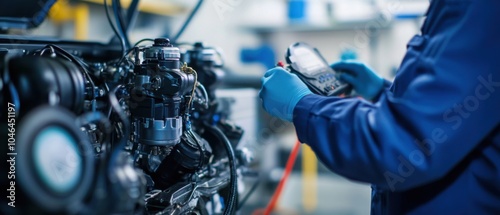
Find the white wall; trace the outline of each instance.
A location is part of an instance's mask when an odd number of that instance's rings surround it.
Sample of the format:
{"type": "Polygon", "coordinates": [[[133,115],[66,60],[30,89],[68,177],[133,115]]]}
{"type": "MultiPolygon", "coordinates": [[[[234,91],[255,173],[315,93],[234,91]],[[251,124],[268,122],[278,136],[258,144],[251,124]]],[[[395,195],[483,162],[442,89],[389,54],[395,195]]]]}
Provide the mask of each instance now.
{"type": "MultiPolygon", "coordinates": [[[[288,24],[286,0],[206,0],[179,41],[193,42],[202,41],[208,45],[220,47],[224,51],[226,58],[226,65],[234,71],[246,74],[262,75],[266,69],[260,64],[244,64],[240,62],[240,49],[260,46],[264,41],[270,43],[276,52],[276,61],[283,60],[283,56],[286,49],[290,44],[299,41],[303,41],[317,47],[328,61],[333,62],[339,59],[340,52],[346,47],[355,47],[358,53],[359,60],[368,64],[385,77],[391,77],[391,71],[398,66],[406,50],[406,43],[414,34],[418,33],[419,22],[414,20],[392,21],[389,27],[376,30],[375,36],[369,36],[366,29],[377,24],[377,22],[370,22],[342,30],[325,30],[303,31],[287,31],[282,28],[288,24]],[[281,26],[281,29],[264,37],[251,30],[246,26],[281,26]]],[[[153,19],[148,19],[147,24],[137,25],[128,35],[133,42],[143,38],[153,38],[159,36],[168,29],[175,34],[188,14],[184,15],[170,18],[158,16],[153,19]]],[[[102,5],[91,5],[89,40],[107,42],[114,35],[106,19],[102,5]]],[[[50,22],[45,22],[40,28],[34,31],[35,34],[62,36],[71,39],[73,31],[71,22],[64,24],[62,30],[57,30],[50,22]]],[[[403,6],[407,4],[414,4],[414,1],[394,0],[398,3],[406,3],[398,7],[399,10],[411,10],[414,6],[403,6]]],[[[390,10],[389,3],[385,4],[378,3],[381,11],[388,13],[397,13],[390,10]]],[[[186,0],[182,3],[191,8],[196,4],[197,0],[186,0]]],[[[325,25],[325,22],[317,22],[319,15],[312,18],[315,24],[309,25],[325,25]]],[[[309,0],[313,3],[328,1],[341,2],[345,0],[309,0]]],[[[317,4],[311,4],[310,10],[318,10],[317,4]]],[[[384,25],[388,23],[383,21],[378,24],[384,25]]],[[[378,0],[378,2],[386,2],[386,0],[378,0]]],[[[355,0],[360,3],[365,0],[355,0]]]]}
{"type": "MultiPolygon", "coordinates": [[[[346,47],[355,47],[358,53],[359,60],[368,64],[385,77],[390,78],[392,70],[398,66],[406,50],[406,44],[412,36],[419,32],[419,22],[412,20],[394,20],[389,22],[381,21],[377,23],[385,27],[376,31],[374,36],[367,35],[367,29],[378,24],[374,22],[369,22],[350,29],[336,30],[294,31],[279,30],[264,37],[253,32],[244,26],[282,26],[287,25],[286,0],[207,0],[204,4],[181,39],[183,41],[203,41],[209,44],[222,48],[226,54],[227,66],[240,73],[261,75],[266,69],[260,65],[242,64],[239,60],[240,49],[244,47],[257,47],[263,42],[269,42],[277,54],[277,60],[283,60],[284,52],[289,45],[298,41],[303,41],[317,47],[323,54],[326,59],[332,62],[338,60],[341,50],[346,47]]],[[[174,20],[173,31],[179,28],[184,19],[182,16],[174,20]]],[[[400,11],[406,7],[399,6],[400,11]]],[[[382,6],[381,10],[385,10],[386,6],[382,6]]]]}
{"type": "MultiPolygon", "coordinates": [[[[255,35],[246,33],[239,30],[232,22],[240,16],[239,10],[244,10],[245,6],[252,2],[240,0],[228,0],[236,2],[234,5],[228,3],[224,0],[219,0],[223,3],[222,6],[215,0],[209,0],[204,3],[179,41],[193,42],[202,41],[208,45],[220,47],[224,51],[226,65],[237,72],[248,74],[262,74],[265,68],[260,65],[245,65],[239,62],[240,51],[242,47],[253,47],[259,45],[259,40],[255,35]]],[[[175,33],[185,19],[184,17],[178,17],[174,22],[172,28],[175,33]]]]}

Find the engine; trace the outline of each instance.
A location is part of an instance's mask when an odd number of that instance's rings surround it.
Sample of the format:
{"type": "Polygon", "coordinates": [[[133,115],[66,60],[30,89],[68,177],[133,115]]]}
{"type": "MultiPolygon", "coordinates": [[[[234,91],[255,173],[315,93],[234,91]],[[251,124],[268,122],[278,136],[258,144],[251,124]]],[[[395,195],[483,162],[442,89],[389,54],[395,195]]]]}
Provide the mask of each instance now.
{"type": "Polygon", "coordinates": [[[223,74],[221,57],[217,50],[196,42],[181,50],[166,38],[155,38],[152,45],[132,47],[124,56],[117,58],[108,55],[84,54],[55,45],[10,47],[0,50],[2,63],[0,101],[3,107],[9,107],[9,113],[2,112],[2,131],[7,131],[12,127],[18,135],[9,139],[10,132],[4,139],[9,141],[8,156],[15,156],[16,186],[15,197],[16,207],[3,210],[4,214],[220,214],[234,214],[237,208],[238,194],[238,181],[246,170],[251,156],[245,148],[238,146],[244,130],[228,120],[221,112],[214,92],[223,74]],[[11,121],[16,124],[5,124],[11,121]]]}

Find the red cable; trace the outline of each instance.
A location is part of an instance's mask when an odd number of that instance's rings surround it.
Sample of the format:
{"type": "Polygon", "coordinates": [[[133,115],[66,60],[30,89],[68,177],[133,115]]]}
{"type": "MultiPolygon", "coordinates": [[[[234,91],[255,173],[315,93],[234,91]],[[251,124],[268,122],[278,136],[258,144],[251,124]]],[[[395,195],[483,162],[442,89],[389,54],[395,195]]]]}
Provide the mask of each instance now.
{"type": "Polygon", "coordinates": [[[288,158],[285,169],[284,173],[271,199],[264,212],[264,215],[270,215],[270,214],[274,208],[277,202],[278,201],[284,186],[292,170],[297,156],[300,148],[301,143],[297,140],[288,158]]]}

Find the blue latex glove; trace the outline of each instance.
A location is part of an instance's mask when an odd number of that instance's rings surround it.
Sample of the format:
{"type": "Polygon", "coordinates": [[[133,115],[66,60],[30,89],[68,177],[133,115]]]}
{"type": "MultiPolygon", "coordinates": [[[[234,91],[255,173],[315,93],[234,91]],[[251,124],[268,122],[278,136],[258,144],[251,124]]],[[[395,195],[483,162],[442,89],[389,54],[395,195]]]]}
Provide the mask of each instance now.
{"type": "Polygon", "coordinates": [[[341,61],[331,65],[331,68],[337,71],[339,74],[338,78],[341,80],[351,84],[356,92],[365,99],[369,100],[373,100],[382,90],[384,85],[384,79],[380,77],[371,69],[364,64],[359,62],[353,61],[341,61]],[[342,72],[343,69],[346,72],[342,72]]]}
{"type": "Polygon", "coordinates": [[[263,78],[261,79],[262,83],[262,87],[259,93],[259,97],[261,98],[264,109],[269,113],[274,116],[291,122],[293,118],[293,110],[300,99],[307,95],[312,93],[304,83],[294,74],[292,74],[280,67],[276,67],[266,72],[263,78]]]}

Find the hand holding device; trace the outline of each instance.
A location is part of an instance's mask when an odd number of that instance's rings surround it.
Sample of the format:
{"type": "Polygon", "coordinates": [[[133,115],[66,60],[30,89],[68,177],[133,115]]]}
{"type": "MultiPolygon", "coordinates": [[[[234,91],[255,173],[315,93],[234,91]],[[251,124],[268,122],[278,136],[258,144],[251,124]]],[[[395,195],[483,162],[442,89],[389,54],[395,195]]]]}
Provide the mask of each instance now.
{"type": "Polygon", "coordinates": [[[269,113],[274,116],[291,122],[293,118],[293,111],[296,105],[302,97],[312,93],[306,85],[297,75],[290,73],[282,68],[278,67],[267,71],[262,79],[262,87],[259,93],[259,96],[262,100],[264,109],[269,113]]]}
{"type": "Polygon", "coordinates": [[[338,76],[340,80],[348,83],[352,85],[357,94],[368,100],[372,100],[380,93],[383,88],[384,83],[384,79],[380,77],[371,69],[364,64],[359,62],[353,61],[343,61],[332,64],[331,67],[333,69],[339,71],[338,76]],[[341,72],[343,71],[350,71],[348,72],[341,72]]]}
{"type": "Polygon", "coordinates": [[[277,68],[267,71],[262,80],[262,88],[258,95],[262,100],[264,109],[272,115],[291,122],[293,118],[293,110],[300,99],[306,95],[313,93],[326,96],[330,96],[345,95],[350,93],[351,86],[347,83],[337,79],[337,72],[332,69],[321,55],[318,50],[304,43],[294,43],[289,47],[285,56],[288,64],[287,71],[282,63],[279,63],[277,68]]]}
{"type": "Polygon", "coordinates": [[[289,47],[285,56],[291,73],[296,74],[309,88],[313,92],[320,95],[329,96],[348,95],[351,90],[351,86],[347,83],[337,79],[337,73],[340,71],[336,71],[330,67],[326,60],[322,57],[318,50],[304,43],[299,42],[293,44],[289,47]]]}

